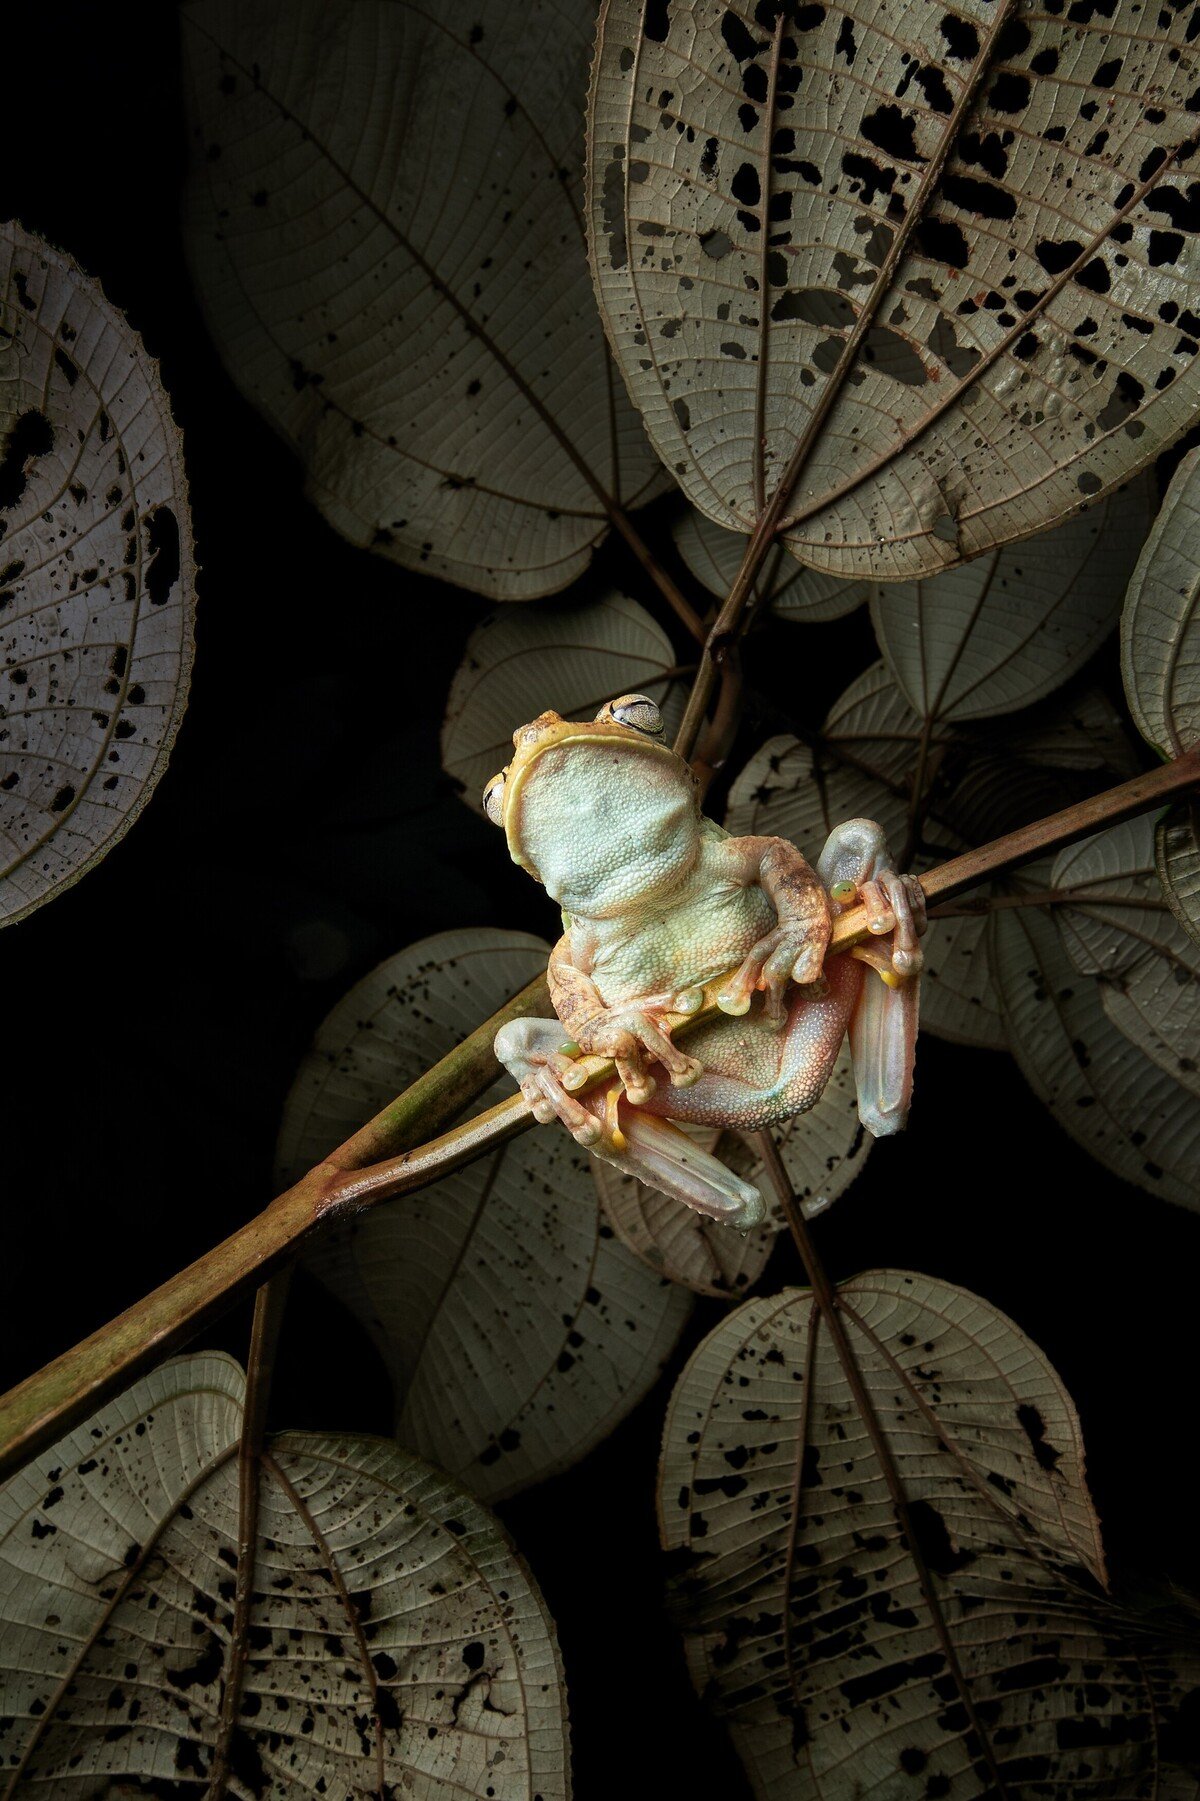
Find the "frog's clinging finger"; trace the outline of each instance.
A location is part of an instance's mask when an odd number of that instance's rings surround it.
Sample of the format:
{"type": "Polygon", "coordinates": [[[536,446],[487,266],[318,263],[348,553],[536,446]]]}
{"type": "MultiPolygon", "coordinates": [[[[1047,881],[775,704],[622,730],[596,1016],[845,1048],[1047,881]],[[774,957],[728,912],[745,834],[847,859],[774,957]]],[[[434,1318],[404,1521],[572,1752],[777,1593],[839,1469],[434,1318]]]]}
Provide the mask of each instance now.
{"type": "Polygon", "coordinates": [[[892,951],[892,967],[898,975],[909,976],[919,973],[923,965],[923,957],[917,940],[924,925],[923,894],[915,878],[900,875],[892,871],[884,871],[878,881],[887,896],[896,923],[892,951]],[[912,892],[915,888],[921,899],[916,901],[912,892]]]}
{"type": "Polygon", "coordinates": [[[614,1061],[627,1098],[632,1106],[644,1105],[654,1093],[657,1085],[653,1077],[646,1070],[639,1056],[615,1056],[614,1061]]]}
{"type": "Polygon", "coordinates": [[[686,1055],[677,1048],[668,1035],[649,1019],[643,1016],[635,1027],[636,1035],[645,1049],[660,1061],[668,1071],[672,1086],[688,1086],[695,1082],[703,1072],[703,1066],[695,1059],[686,1055]]]}
{"type": "MultiPolygon", "coordinates": [[[[793,965],[797,966],[794,944],[785,941],[776,947],[767,958],[762,967],[761,983],[766,991],[767,999],[763,1016],[773,1024],[781,1026],[786,1022],[787,1014],[784,997],[793,972],[793,965]]],[[[803,961],[806,968],[808,960],[806,956],[803,961]]]]}
{"type": "Polygon", "coordinates": [[[874,935],[883,935],[895,929],[896,921],[889,898],[881,880],[876,878],[863,881],[859,889],[859,898],[866,911],[868,930],[874,935]]]}

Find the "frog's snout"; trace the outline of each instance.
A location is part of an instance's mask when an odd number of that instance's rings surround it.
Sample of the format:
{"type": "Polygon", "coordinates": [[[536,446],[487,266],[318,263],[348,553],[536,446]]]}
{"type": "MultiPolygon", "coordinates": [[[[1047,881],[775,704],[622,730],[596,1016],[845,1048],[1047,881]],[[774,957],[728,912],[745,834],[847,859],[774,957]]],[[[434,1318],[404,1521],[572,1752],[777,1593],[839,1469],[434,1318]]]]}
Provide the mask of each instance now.
{"type": "Polygon", "coordinates": [[[534,743],[549,731],[563,723],[563,718],[555,711],[548,709],[531,722],[518,728],[513,735],[514,748],[519,749],[523,746],[534,743]]]}

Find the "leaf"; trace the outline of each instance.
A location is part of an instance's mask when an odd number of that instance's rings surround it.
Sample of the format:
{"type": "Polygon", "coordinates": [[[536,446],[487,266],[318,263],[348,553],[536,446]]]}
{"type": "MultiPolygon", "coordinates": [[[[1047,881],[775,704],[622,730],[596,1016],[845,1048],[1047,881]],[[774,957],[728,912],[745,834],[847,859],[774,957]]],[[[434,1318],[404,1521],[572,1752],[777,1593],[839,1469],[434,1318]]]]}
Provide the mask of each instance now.
{"type": "Polygon", "coordinates": [[[0,223],[0,734],[0,924],[20,920],[94,867],[133,825],[165,767],[184,709],[192,659],[195,565],[180,437],[154,363],[127,322],[70,258],[12,222],[0,223]]]}
{"type": "MultiPolygon", "coordinates": [[[[571,1464],[605,1437],[653,1385],[688,1317],[690,1297],[652,1272],[613,1238],[599,1208],[588,1157],[560,1127],[534,1130],[415,1195],[370,1210],[314,1252],[310,1266],[370,1331],[395,1385],[397,1437],[489,1499],[508,1495],[571,1464]]],[[[547,946],[526,934],[475,929],[438,934],[392,957],[356,985],[326,1019],[285,1103],[278,1159],[285,1174],[307,1168],[545,967],[547,946]]],[[[511,1094],[511,1081],[503,1074],[481,1107],[511,1094]]]]}
{"type": "Polygon", "coordinates": [[[1059,853],[1052,867],[1053,890],[1070,894],[1071,904],[1054,908],[1070,959],[1082,974],[1099,976],[1103,1009],[1126,1037],[1175,1080],[1200,1097],[1200,947],[1184,932],[1165,903],[1154,867],[1154,825],[1146,816],[1105,831],[1059,853]]]}
{"type": "MultiPolygon", "coordinates": [[[[897,856],[908,834],[909,794],[921,737],[921,723],[904,702],[882,662],[854,681],[830,711],[815,751],[786,736],[772,739],[755,755],[733,784],[725,824],[734,833],[778,835],[793,840],[814,861],[831,829],[846,818],[869,817],[879,822],[897,856]]],[[[936,921],[926,936],[921,1002],[922,1028],[955,1041],[994,1049],[1003,1046],[1003,1031],[988,975],[983,920],[975,916],[936,921]]],[[[966,848],[962,837],[932,818],[911,866],[917,873],[966,848]]],[[[936,726],[929,737],[934,752],[950,747],[951,729],[936,726]]]]}
{"type": "Polygon", "coordinates": [[[679,1380],[666,1421],[660,1478],[661,1529],[692,1677],[707,1701],[724,1715],[759,1798],[934,1795],[971,1801],[996,1790],[969,1724],[972,1708],[1010,1800],[1053,1791],[1128,1797],[1153,1794],[1160,1722],[1151,1701],[1172,1687],[1175,1706],[1194,1667],[1160,1674],[1102,1592],[1104,1566],[1097,1521],[1084,1481],[1082,1445],[1074,1407],[1046,1358],[998,1310],[963,1290],[921,1275],[886,1270],[849,1280],[837,1292],[846,1334],[906,1498],[913,1530],[962,1680],[946,1655],[872,1443],[828,1329],[805,1289],[742,1303],[700,1345],[679,1380]]]}
{"type": "Polygon", "coordinates": [[[1164,757],[1173,756],[1200,740],[1200,566],[1196,548],[1200,519],[1200,449],[1195,449],[1181,461],[1133,574],[1121,619],[1122,670],[1128,703],[1140,732],[1164,757]]]}
{"type": "Polygon", "coordinates": [[[942,719],[980,719],[1021,709],[1044,697],[1078,671],[1118,622],[1122,597],[1150,518],[1150,484],[1144,477],[1127,490],[1037,537],[1001,548],[922,581],[882,585],[874,590],[870,611],[880,649],[901,692],[918,716],[942,719]]]}
{"type": "Polygon", "coordinates": [[[776,517],[800,560],[836,575],[910,580],[1048,526],[1118,486],[1192,423],[1200,380],[1196,340],[1180,330],[1195,275],[1195,206],[1188,175],[1200,57],[1182,13],[1137,14],[1115,34],[1107,11],[1049,13],[1010,5],[908,8],[898,27],[895,7],[719,6],[700,0],[605,0],[589,104],[588,221],[595,280],[611,344],[654,443],[691,501],[715,521],[741,533],[776,517]]]}
{"type": "MultiPolygon", "coordinates": [[[[567,1731],[561,1669],[551,1621],[530,1576],[491,1516],[447,1478],[389,1443],[330,1435],[288,1434],[274,1440],[262,1461],[257,1542],[240,1709],[232,1739],[230,1793],[245,1796],[440,1794],[566,1797],[567,1731]]],[[[171,1361],[128,1390],[0,1490],[0,1655],[6,1698],[0,1742],[13,1796],[85,1793],[128,1779],[137,1793],[201,1792],[215,1764],[234,1623],[239,1513],[237,1448],[244,1383],[240,1368],[224,1354],[207,1353],[171,1361]]]]}
{"type": "MultiPolygon", "coordinates": [[[[842,581],[815,570],[798,567],[781,546],[770,552],[756,584],[756,592],[765,596],[777,616],[793,621],[810,623],[836,620],[854,611],[872,592],[871,584],[864,580],[842,581]]],[[[748,541],[744,534],[732,533],[694,507],[678,514],[671,529],[676,547],[694,577],[722,600],[733,586],[748,541]]]]}
{"type": "Polygon", "coordinates": [[[349,542],[500,599],[522,599],[564,588],[585,568],[615,499],[634,506],[662,486],[661,471],[612,369],[590,297],[580,205],[582,111],[594,14],[587,0],[482,0],[467,11],[410,0],[299,0],[283,9],[264,0],[201,0],[182,14],[192,154],[185,223],[189,255],[209,326],[233,379],[303,460],[310,498],[349,542]]]}
{"type": "Polygon", "coordinates": [[[1195,939],[1200,943],[1200,808],[1195,801],[1184,801],[1168,811],[1159,824],[1156,833],[1156,867],[1165,897],[1179,923],[1195,939]]]}
{"type": "Polygon", "coordinates": [[[441,739],[443,768],[462,786],[463,798],[479,813],[484,784],[510,760],[514,730],[551,707],[565,718],[592,719],[605,701],[622,693],[645,692],[660,705],[669,738],[682,717],[683,697],[671,641],[647,612],[630,598],[616,592],[586,606],[552,605],[493,613],[472,633],[450,691],[441,739]]]}
{"type": "MultiPolygon", "coordinates": [[[[769,1212],[765,1224],[744,1234],[705,1217],[595,1159],[592,1168],[607,1217],[623,1243],[653,1269],[699,1293],[725,1298],[746,1292],[761,1275],[784,1219],[765,1188],[769,1212]]],[[[874,1141],[861,1128],[848,1049],[844,1047],[826,1089],[814,1107],[773,1130],[781,1156],[805,1217],[813,1217],[841,1196],[859,1172],[874,1141]]],[[[752,1145],[734,1133],[692,1133],[746,1180],[760,1185],[763,1165],[752,1145]]]]}
{"type": "MultiPolygon", "coordinates": [[[[1186,1206],[1196,1207],[1200,1184],[1200,1113],[1194,1096],[1126,1038],[1104,1007],[1100,982],[1080,975],[1069,957],[1058,925],[1036,906],[995,910],[988,921],[988,951],[1010,1046],[1029,1082],[1063,1127],[1082,1147],[1116,1174],[1148,1192],[1186,1206]]],[[[1022,872],[1022,881],[1035,893],[1051,886],[1048,867],[1034,864],[1022,872]]]]}

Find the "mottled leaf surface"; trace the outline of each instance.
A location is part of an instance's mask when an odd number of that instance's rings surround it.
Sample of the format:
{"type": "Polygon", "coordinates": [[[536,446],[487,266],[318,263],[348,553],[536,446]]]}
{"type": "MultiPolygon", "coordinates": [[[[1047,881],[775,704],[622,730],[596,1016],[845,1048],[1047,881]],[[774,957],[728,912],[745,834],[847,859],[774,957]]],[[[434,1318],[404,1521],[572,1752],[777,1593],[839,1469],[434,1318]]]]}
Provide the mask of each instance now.
{"type": "Polygon", "coordinates": [[[185,705],[192,658],[195,571],[181,441],[155,364],[128,323],[69,257],[10,221],[0,225],[0,924],[20,919],[94,867],[137,818],[165,767],[185,705]]]}
{"type": "MultiPolygon", "coordinates": [[[[596,1159],[592,1166],[607,1217],[622,1241],[654,1269],[700,1293],[727,1297],[747,1292],[762,1272],[784,1218],[763,1181],[763,1164],[752,1143],[733,1133],[695,1132],[706,1147],[747,1180],[762,1186],[769,1213],[764,1224],[746,1234],[709,1219],[596,1159]]],[[[848,1049],[844,1047],[825,1090],[815,1106],[772,1131],[802,1211],[811,1218],[841,1196],[860,1171],[874,1140],[865,1133],[858,1119],[857,1098],[848,1049]]]]}
{"type": "Polygon", "coordinates": [[[1124,593],[1151,518],[1149,481],[1141,478],[1131,487],[1048,531],[917,582],[879,584],[872,595],[871,615],[879,645],[893,677],[912,709],[923,717],[968,720],[1008,713],[1035,703],[1076,673],[1116,626],[1124,593]]]}
{"type": "MultiPolygon", "coordinates": [[[[396,1386],[398,1438],[487,1498],[507,1495],[574,1462],[603,1438],[650,1388],[675,1345],[691,1306],[689,1295],[654,1272],[616,1240],[600,1209],[587,1154],[557,1125],[535,1129],[423,1191],[371,1210],[313,1252],[311,1268],[367,1326],[396,1386]]],[[[354,987],[324,1022],[286,1102],[278,1152],[283,1176],[303,1171],[546,967],[547,945],[525,934],[482,929],[438,934],[394,956],[354,987]]],[[[481,1106],[511,1095],[512,1082],[503,1075],[481,1106]]]]}
{"type": "MultiPolygon", "coordinates": [[[[523,1801],[568,1795],[565,1697],[552,1623],[528,1573],[494,1520],[447,1477],[387,1442],[325,1435],[288,1434],[274,1440],[262,1460],[257,1541],[238,1714],[229,1720],[228,1793],[244,1800],[300,1796],[464,1795],[523,1801]]],[[[6,1701],[0,1736],[9,1796],[201,1792],[218,1771],[234,1618],[239,1516],[237,1448],[244,1383],[241,1369],[224,1354],[207,1353],[168,1363],[123,1393],[0,1490],[0,1656],[6,1701]]]]}
{"type": "Polygon", "coordinates": [[[551,707],[565,718],[592,719],[606,700],[627,692],[646,692],[662,709],[667,737],[672,737],[682,714],[683,692],[670,639],[644,608],[625,595],[616,593],[582,606],[556,605],[503,610],[489,617],[472,633],[450,691],[441,739],[442,766],[462,786],[464,799],[479,812],[484,785],[511,759],[514,731],[551,707]]]}
{"type": "Polygon", "coordinates": [[[590,101],[587,213],[595,279],[611,343],[655,445],[693,503],[718,523],[744,533],[777,504],[787,543],[803,561],[835,574],[912,579],[1054,523],[1127,479],[1192,422],[1198,389],[1195,140],[1194,96],[1200,83],[1192,5],[1112,16],[1111,5],[1046,10],[1024,0],[896,9],[873,0],[838,5],[709,0],[605,0],[590,101]]]}
{"type": "MultiPolygon", "coordinates": [[[[1105,1006],[1100,981],[1082,974],[1071,959],[1058,922],[1037,906],[997,909],[988,920],[988,954],[1000,1001],[1009,1044],[1032,1087],[1072,1137],[1114,1173],[1150,1193],[1194,1208],[1200,1195],[1200,1111],[1195,1094],[1126,1037],[1105,1006]]],[[[1036,894],[1051,886],[1051,870],[1043,863],[1023,870],[1020,884],[1036,894]]]]}
{"type": "Polygon", "coordinates": [[[580,204],[583,105],[595,12],[587,0],[484,0],[468,9],[409,0],[301,0],[282,8],[261,0],[200,0],[182,14],[192,152],[186,238],[212,335],[234,380],[302,458],[311,499],[350,542],[504,600],[561,590],[580,573],[607,527],[606,496],[634,504],[662,484],[654,455],[607,356],[589,287],[580,204]]]}
{"type": "MultiPolygon", "coordinates": [[[[781,545],[770,552],[755,586],[756,595],[765,599],[777,616],[796,622],[818,623],[840,618],[854,611],[874,591],[867,580],[833,578],[818,570],[800,567],[781,545]]],[[[678,515],[672,529],[676,547],[692,574],[721,600],[733,587],[748,541],[744,534],[730,531],[693,507],[678,515]]]]}
{"type": "Polygon", "coordinates": [[[805,1289],[742,1303],[698,1348],[677,1385],[665,1428],[660,1487],[662,1532],[691,1673],[706,1700],[724,1716],[761,1801],[812,1795],[826,1801],[930,1794],[971,1801],[995,1789],[967,1710],[972,1709],[1010,1801],[1050,1792],[1150,1799],[1155,1793],[1157,1736],[1179,1695],[1189,1672],[1154,1670],[1103,1595],[1104,1565],[1075,1410],[1051,1366],[1014,1324],[977,1296],[925,1276],[886,1271],[854,1278],[837,1291],[850,1347],[897,1471],[933,1596],[924,1593],[878,1457],[826,1326],[805,1289]],[[936,1607],[955,1658],[934,1625],[936,1607]]]}
{"type": "Polygon", "coordinates": [[[1173,756],[1200,740],[1200,451],[1192,450],[1178,467],[1130,583],[1121,623],[1122,667],[1127,698],[1140,732],[1165,757],[1173,756]]]}

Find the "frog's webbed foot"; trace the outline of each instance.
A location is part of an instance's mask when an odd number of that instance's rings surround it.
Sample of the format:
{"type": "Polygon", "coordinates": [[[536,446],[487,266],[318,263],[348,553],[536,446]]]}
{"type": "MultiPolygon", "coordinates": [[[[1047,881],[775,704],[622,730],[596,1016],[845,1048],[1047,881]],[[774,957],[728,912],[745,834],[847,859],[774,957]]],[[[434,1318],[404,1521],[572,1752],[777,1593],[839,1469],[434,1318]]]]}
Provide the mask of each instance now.
{"type": "Polygon", "coordinates": [[[567,1033],[559,1020],[526,1019],[509,1022],[497,1035],[493,1047],[498,1060],[516,1080],[536,1120],[543,1125],[557,1118],[586,1149],[596,1145],[602,1136],[602,1122],[569,1092],[572,1082],[582,1076],[576,1061],[562,1050],[567,1033]]]}
{"type": "Polygon", "coordinates": [[[620,1112],[619,1146],[608,1133],[592,1153],[625,1173],[713,1219],[745,1231],[761,1223],[766,1212],[762,1194],[701,1147],[670,1120],[624,1106],[620,1112]]]}

